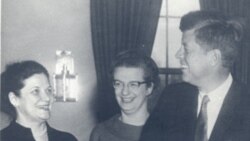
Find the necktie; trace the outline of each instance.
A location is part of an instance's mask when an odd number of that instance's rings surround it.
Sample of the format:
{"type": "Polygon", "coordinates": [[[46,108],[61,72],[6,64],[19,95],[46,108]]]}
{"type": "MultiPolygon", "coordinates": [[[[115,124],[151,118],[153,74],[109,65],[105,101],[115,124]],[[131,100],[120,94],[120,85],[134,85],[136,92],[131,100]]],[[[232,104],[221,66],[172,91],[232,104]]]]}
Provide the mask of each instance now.
{"type": "Polygon", "coordinates": [[[200,111],[197,122],[196,126],[195,135],[195,141],[208,141],[207,134],[207,118],[208,120],[207,113],[207,104],[209,101],[209,97],[206,95],[205,95],[202,100],[201,108],[200,111]]]}

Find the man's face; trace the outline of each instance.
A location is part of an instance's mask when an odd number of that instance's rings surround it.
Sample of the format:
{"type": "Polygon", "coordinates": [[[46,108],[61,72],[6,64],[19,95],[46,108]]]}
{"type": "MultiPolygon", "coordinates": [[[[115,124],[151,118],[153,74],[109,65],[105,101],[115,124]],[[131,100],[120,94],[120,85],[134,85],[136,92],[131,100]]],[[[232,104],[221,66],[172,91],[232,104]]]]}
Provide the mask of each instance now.
{"type": "Polygon", "coordinates": [[[144,76],[144,72],[142,68],[132,67],[119,67],[115,69],[114,74],[114,81],[113,83],[115,91],[116,99],[120,107],[122,112],[125,114],[132,114],[140,111],[147,107],[147,96],[152,93],[153,85],[149,86],[145,83],[144,76]]]}
{"type": "Polygon", "coordinates": [[[182,47],[177,51],[176,56],[179,60],[181,65],[182,72],[183,72],[182,76],[183,80],[197,86],[202,85],[201,83],[205,83],[206,77],[210,76],[209,75],[210,69],[209,61],[209,57],[206,52],[200,45],[196,43],[195,39],[195,35],[193,30],[190,30],[183,32],[182,39],[182,47]]]}

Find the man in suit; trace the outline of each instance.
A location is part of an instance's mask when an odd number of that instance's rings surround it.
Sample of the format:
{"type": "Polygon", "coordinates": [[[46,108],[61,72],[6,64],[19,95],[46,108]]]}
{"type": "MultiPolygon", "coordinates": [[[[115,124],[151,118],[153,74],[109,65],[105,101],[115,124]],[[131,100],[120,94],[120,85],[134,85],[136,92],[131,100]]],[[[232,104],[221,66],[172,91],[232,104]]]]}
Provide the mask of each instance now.
{"type": "Polygon", "coordinates": [[[231,72],[233,65],[238,54],[239,44],[240,39],[236,25],[229,21],[227,17],[216,12],[202,11],[195,11],[187,14],[182,17],[180,25],[180,29],[182,32],[182,46],[175,55],[180,61],[182,72],[182,78],[186,83],[172,85],[165,89],[157,105],[145,125],[141,135],[140,141],[250,141],[250,97],[249,90],[242,84],[233,79],[231,72]]]}

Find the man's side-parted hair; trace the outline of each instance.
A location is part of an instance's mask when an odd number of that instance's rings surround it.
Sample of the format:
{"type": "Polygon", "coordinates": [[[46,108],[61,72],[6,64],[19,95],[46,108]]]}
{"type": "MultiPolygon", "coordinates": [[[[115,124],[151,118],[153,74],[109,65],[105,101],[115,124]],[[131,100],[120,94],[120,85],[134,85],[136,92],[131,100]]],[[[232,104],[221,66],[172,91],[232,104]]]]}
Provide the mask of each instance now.
{"type": "Polygon", "coordinates": [[[13,92],[16,96],[20,96],[20,91],[24,86],[24,80],[25,80],[35,74],[45,74],[49,81],[49,74],[46,68],[37,62],[28,60],[28,61],[17,62],[7,65],[6,69],[1,75],[1,110],[4,112],[8,114],[14,119],[16,118],[16,112],[15,107],[11,104],[8,96],[10,92],[13,92]]]}
{"type": "Polygon", "coordinates": [[[194,32],[196,43],[198,43],[204,50],[209,51],[213,49],[217,49],[221,51],[222,57],[223,67],[231,69],[238,55],[240,44],[240,40],[241,32],[238,30],[241,28],[239,23],[235,21],[230,21],[230,18],[218,12],[212,11],[193,11],[183,16],[181,20],[180,27],[180,31],[184,32],[188,30],[194,30],[194,32]]]}
{"type": "Polygon", "coordinates": [[[112,63],[111,72],[111,77],[113,78],[114,73],[115,69],[119,67],[138,68],[142,68],[144,71],[144,80],[149,83],[147,83],[148,87],[152,82],[154,85],[154,90],[159,84],[159,73],[158,68],[156,64],[152,58],[147,56],[144,54],[136,50],[128,50],[118,54],[112,63]]]}
{"type": "Polygon", "coordinates": [[[213,11],[207,11],[203,10],[205,11],[192,11],[186,14],[181,18],[180,25],[179,27],[182,32],[192,29],[193,29],[198,25],[204,23],[209,23],[219,21],[227,21],[228,19],[228,17],[223,14],[219,12],[213,11]]]}

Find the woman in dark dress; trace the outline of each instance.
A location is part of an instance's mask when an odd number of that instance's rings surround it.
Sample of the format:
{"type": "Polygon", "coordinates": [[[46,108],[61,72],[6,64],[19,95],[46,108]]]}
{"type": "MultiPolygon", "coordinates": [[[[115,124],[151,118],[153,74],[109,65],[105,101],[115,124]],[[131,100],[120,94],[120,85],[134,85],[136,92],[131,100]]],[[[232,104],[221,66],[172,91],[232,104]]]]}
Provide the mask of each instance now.
{"type": "Polygon", "coordinates": [[[1,131],[1,141],[75,141],[77,140],[72,134],[56,130],[48,125],[47,121],[50,117],[51,106],[54,101],[53,90],[50,84],[48,70],[40,64],[34,61],[22,61],[24,62],[19,62],[8,65],[5,71],[1,75],[1,110],[6,113],[10,115],[13,119],[9,126],[5,128],[1,131]]]}
{"type": "Polygon", "coordinates": [[[136,51],[129,50],[118,55],[113,64],[111,71],[113,82],[114,91],[117,102],[120,108],[120,114],[115,115],[108,120],[97,125],[93,130],[90,137],[90,141],[138,141],[143,127],[149,115],[148,106],[148,98],[157,86],[159,82],[158,70],[157,66],[153,60],[149,57],[144,54],[140,53],[136,51]]]}

